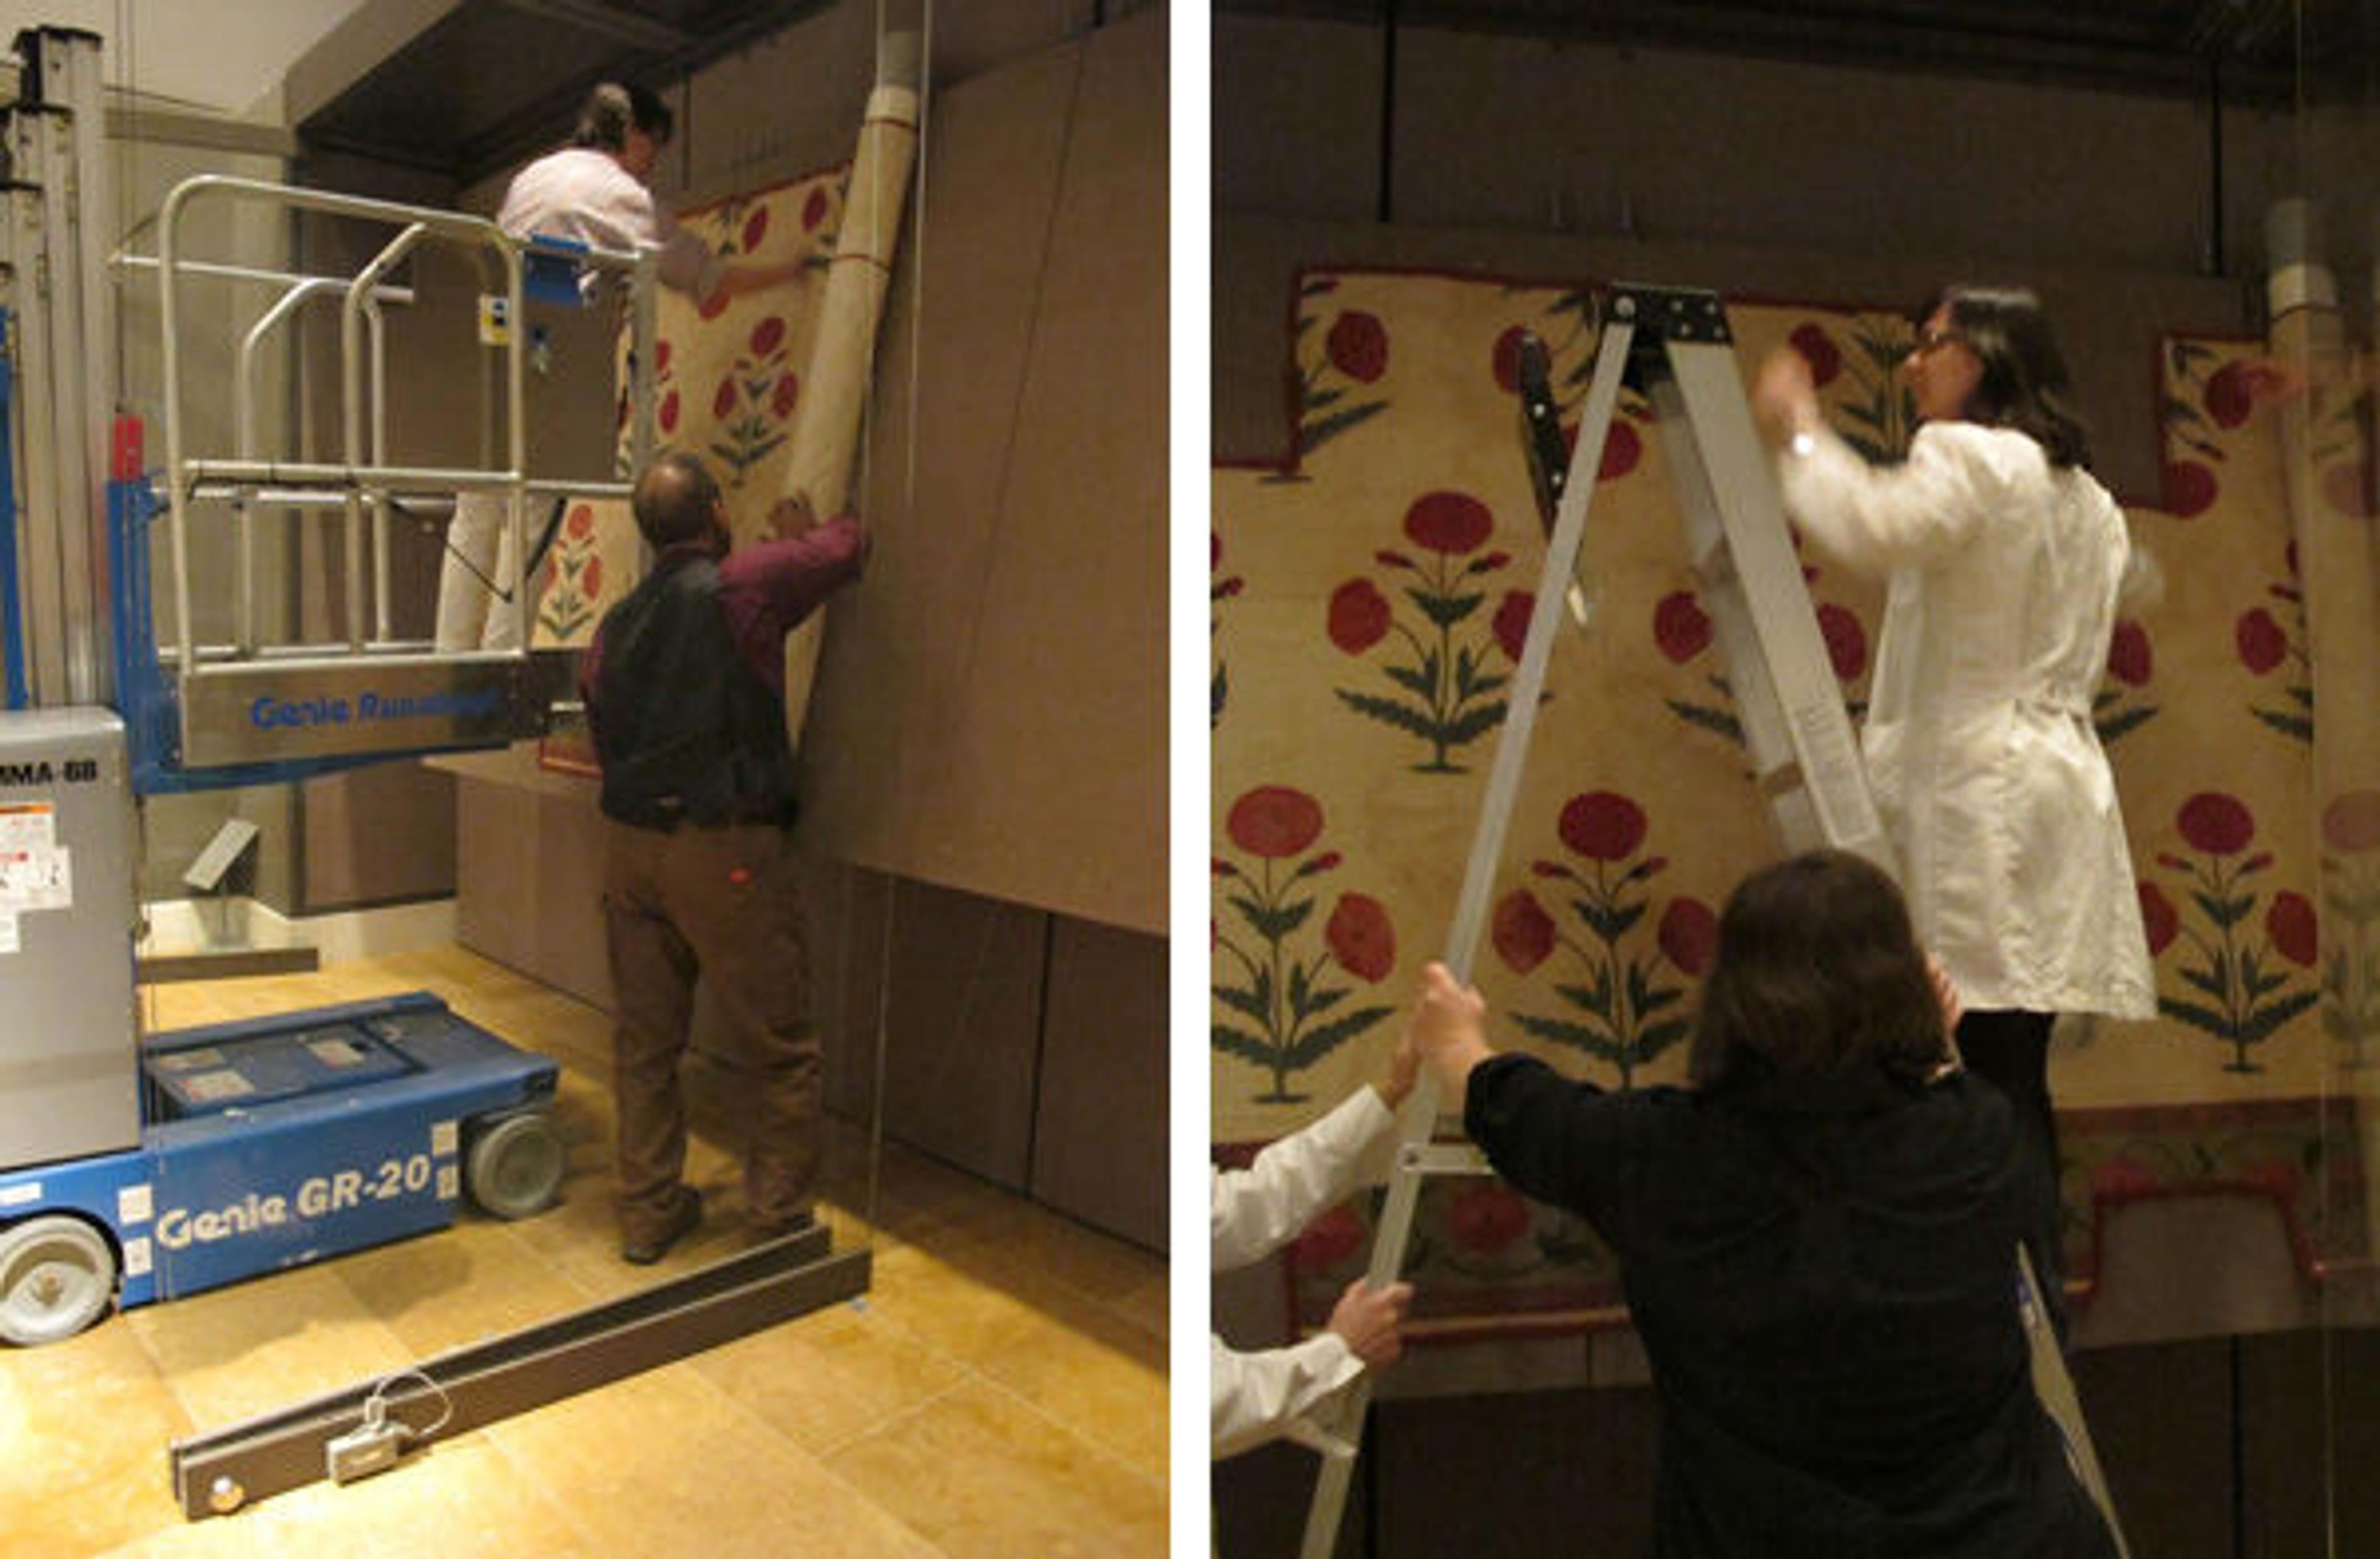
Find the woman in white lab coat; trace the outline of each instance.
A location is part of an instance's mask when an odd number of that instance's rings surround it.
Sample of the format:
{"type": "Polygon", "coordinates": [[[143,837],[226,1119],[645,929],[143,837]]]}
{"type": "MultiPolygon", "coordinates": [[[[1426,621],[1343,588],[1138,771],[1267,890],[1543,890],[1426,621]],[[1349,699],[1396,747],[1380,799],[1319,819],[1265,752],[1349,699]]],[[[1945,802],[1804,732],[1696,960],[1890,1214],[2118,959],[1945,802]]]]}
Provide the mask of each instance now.
{"type": "Polygon", "coordinates": [[[1754,389],[1755,412],[1776,440],[1785,503],[1809,541],[1848,568],[1889,581],[1864,738],[1867,764],[1920,936],[1952,980],[1967,1010],[1955,1036],[1968,1066],[2009,1095],[2036,1167],[2034,1257],[2061,1322],[2057,1142],[2046,1077],[2046,1045],[2058,1012],[2154,1017],[2154,980],[2118,796],[2091,714],[2121,596],[2154,590],[2154,568],[2131,546],[2121,511],[2086,469],[2087,434],[2070,407],[2068,373],[2038,300],[2027,291],[1952,287],[1929,311],[1903,369],[1921,422],[1903,464],[1873,467],[1826,427],[1804,360],[1788,349],[1764,364],[1754,389]]]}

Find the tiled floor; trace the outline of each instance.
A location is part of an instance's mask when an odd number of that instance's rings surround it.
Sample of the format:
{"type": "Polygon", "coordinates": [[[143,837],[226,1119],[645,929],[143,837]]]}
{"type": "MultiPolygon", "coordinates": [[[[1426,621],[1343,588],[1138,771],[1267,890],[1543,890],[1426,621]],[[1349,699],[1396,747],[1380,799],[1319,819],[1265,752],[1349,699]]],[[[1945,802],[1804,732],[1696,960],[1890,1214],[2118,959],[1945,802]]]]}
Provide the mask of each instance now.
{"type": "MultiPolygon", "coordinates": [[[[476,1339],[629,1290],[652,1275],[618,1261],[608,1208],[610,1124],[603,1018],[589,1007],[450,948],[334,965],[314,975],[161,987],[151,995],[150,1027],[167,1028],[414,989],[434,990],[466,1016],[565,1065],[559,1115],[573,1155],[564,1205],[519,1224],[468,1213],[451,1229],[115,1317],[65,1344],[0,1352],[0,1559],[212,1555],[585,1559],[1130,1559],[1166,1553],[1166,1270],[1162,1261],[895,1146],[884,1149],[870,1292],[698,1356],[431,1445],[389,1472],[343,1487],[317,1482],[222,1518],[186,1522],[169,1490],[167,1443],[364,1380],[476,1339]]],[[[656,1273],[680,1272],[741,1248],[733,1159],[705,1125],[723,1119],[727,1083],[701,1063],[691,1172],[712,1215],[656,1273]]],[[[864,1238],[865,1138],[839,1127],[832,1143],[827,1210],[839,1248],[864,1238]]]]}

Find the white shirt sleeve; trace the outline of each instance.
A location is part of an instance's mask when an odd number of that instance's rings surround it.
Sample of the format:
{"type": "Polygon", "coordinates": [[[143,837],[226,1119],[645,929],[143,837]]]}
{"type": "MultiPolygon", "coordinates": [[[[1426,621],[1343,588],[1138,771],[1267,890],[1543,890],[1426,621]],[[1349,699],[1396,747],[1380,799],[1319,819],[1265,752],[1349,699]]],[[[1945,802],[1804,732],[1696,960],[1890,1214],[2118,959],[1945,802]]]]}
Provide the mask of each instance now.
{"type": "Polygon", "coordinates": [[[1980,439],[1988,432],[1968,424],[1927,424],[1920,428],[1904,465],[1876,467],[1824,426],[1797,434],[1779,458],[1780,488],[1788,508],[1810,540],[1845,566],[1876,577],[1934,562],[1963,545],[1989,518],[1997,480],[1980,439]]]}
{"type": "Polygon", "coordinates": [[[1210,1246],[1214,1271],[1229,1271],[1256,1262],[1296,1236],[1313,1217],[1359,1187],[1384,1181],[1393,1158],[1395,1117],[1369,1085],[1360,1088],[1327,1115],[1263,1149],[1247,1170],[1213,1172],[1210,1181],[1210,1246]]]}
{"type": "Polygon", "coordinates": [[[1249,1353],[1237,1352],[1210,1334],[1210,1455],[1219,1460],[1281,1437],[1297,1438],[1323,1449],[1335,1443],[1310,1420],[1312,1412],[1361,1375],[1364,1363],[1337,1334],[1326,1330],[1293,1346],[1249,1353]]]}
{"type": "Polygon", "coordinates": [[[662,209],[655,208],[661,254],[657,265],[657,276],[665,285],[701,304],[715,293],[725,275],[729,263],[695,235],[680,226],[672,213],[662,209]]]}

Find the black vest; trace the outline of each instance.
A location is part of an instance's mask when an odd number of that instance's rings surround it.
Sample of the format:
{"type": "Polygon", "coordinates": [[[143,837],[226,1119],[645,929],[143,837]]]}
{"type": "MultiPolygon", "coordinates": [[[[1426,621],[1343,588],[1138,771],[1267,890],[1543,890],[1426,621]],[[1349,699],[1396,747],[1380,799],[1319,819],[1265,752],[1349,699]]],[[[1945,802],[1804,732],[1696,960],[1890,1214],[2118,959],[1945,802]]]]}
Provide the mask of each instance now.
{"type": "Polygon", "coordinates": [[[717,567],[710,559],[698,558],[651,574],[609,613],[602,626],[594,725],[602,775],[601,810],[609,817],[643,827],[760,822],[791,824],[795,810],[794,770],[783,701],[740,655],[717,595],[717,567]]]}

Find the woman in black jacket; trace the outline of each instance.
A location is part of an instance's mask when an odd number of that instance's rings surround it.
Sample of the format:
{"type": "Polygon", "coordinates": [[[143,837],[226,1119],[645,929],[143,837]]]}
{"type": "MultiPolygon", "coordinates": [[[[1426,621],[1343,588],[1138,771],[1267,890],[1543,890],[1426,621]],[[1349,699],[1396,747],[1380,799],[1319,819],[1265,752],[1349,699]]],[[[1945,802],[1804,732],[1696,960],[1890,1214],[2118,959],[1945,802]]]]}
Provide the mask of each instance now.
{"type": "Polygon", "coordinates": [[[1611,1093],[1561,1078],[1534,1056],[1492,1054],[1483,1035],[1484,1002],[1431,965],[1410,1037],[1499,1172],[1524,1193],[1579,1212],[1613,1247],[1664,1410],[1653,1551],[1661,1559],[2105,1559],[2115,1548],[2031,1384],[2014,1255],[2026,1213],[2009,1103],[1957,1068],[1946,1034],[1956,1004],[1935,980],[1892,881],[1857,856],[1821,850],[1762,870],[1739,885],[1721,915],[1717,959],[1705,985],[1690,1062],[1692,1086],[1611,1093]]]}

